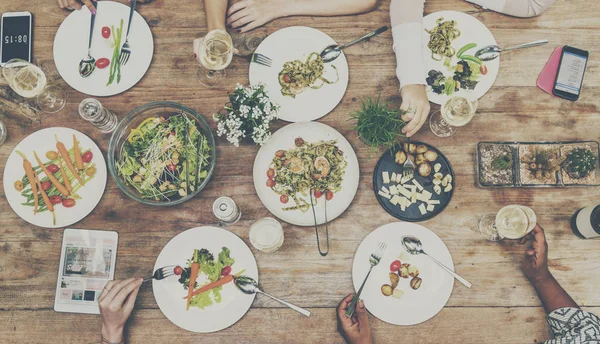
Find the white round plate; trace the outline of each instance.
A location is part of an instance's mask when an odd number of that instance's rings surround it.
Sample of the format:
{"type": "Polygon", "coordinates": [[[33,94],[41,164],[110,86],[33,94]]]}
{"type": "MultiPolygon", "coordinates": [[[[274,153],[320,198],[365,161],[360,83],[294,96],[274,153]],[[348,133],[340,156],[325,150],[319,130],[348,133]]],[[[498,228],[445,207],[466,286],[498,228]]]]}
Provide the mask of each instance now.
{"type": "Polygon", "coordinates": [[[264,83],[271,100],[280,105],[279,118],[289,122],[313,121],[326,115],[336,107],[344,96],[348,83],[349,75],[348,64],[343,51],[338,58],[325,66],[324,77],[330,80],[335,80],[336,74],[334,69],[330,65],[336,66],[340,78],[337,83],[324,85],[319,89],[312,89],[308,88],[294,98],[282,95],[278,77],[285,63],[299,59],[303,61],[313,52],[319,53],[328,46],[337,43],[328,35],[316,29],[297,26],[279,30],[268,36],[259,46],[255,52],[271,58],[272,66],[268,67],[255,63],[250,63],[249,74],[250,85],[264,83]]]}
{"type": "MultiPolygon", "coordinates": [[[[275,132],[271,138],[259,151],[255,159],[253,171],[253,178],[256,191],[261,201],[272,214],[283,221],[299,226],[314,226],[313,214],[311,209],[303,213],[302,210],[286,211],[282,208],[293,205],[292,199],[285,205],[280,202],[280,195],[276,193],[266,186],[267,177],[266,173],[274,157],[275,151],[295,148],[294,139],[300,137],[309,142],[337,140],[337,145],[344,153],[344,157],[348,163],[342,183],[342,189],[334,195],[333,199],[327,202],[327,219],[329,223],[342,214],[350,205],[357,191],[359,182],[359,167],[356,155],[351,145],[338,131],[324,124],[316,122],[303,122],[288,125],[275,132]]],[[[316,219],[319,225],[325,223],[325,215],[324,196],[317,201],[315,208],[316,219]]],[[[304,197],[309,203],[311,198],[304,197]]]]}
{"type": "Polygon", "coordinates": [[[381,242],[387,243],[387,247],[379,264],[374,267],[361,295],[366,308],[376,317],[385,322],[396,325],[414,325],[425,321],[436,315],[446,304],[452,292],[454,281],[452,277],[425,255],[414,256],[405,251],[401,243],[402,237],[408,235],[415,236],[422,241],[424,250],[453,270],[453,263],[451,255],[442,240],[433,232],[418,224],[403,222],[397,222],[384,225],[373,231],[364,239],[355,253],[352,272],[353,282],[355,290],[359,289],[370,267],[369,258],[381,242]],[[395,260],[399,260],[403,263],[408,263],[417,267],[422,281],[421,287],[414,291],[410,286],[410,279],[401,278],[397,289],[404,291],[404,295],[399,299],[389,296],[384,296],[381,291],[382,284],[390,284],[389,271],[391,263],[395,260]]]}
{"type": "MultiPolygon", "coordinates": [[[[453,11],[440,11],[429,14],[423,18],[423,28],[429,30],[435,27],[438,18],[443,17],[445,21],[454,19],[457,23],[457,27],[462,34],[452,42],[452,46],[457,51],[462,47],[470,43],[477,43],[476,47],[469,50],[464,54],[471,55],[475,55],[476,51],[486,46],[497,44],[495,38],[486,26],[473,16],[461,12],[453,11]]],[[[495,82],[499,71],[500,63],[500,57],[491,61],[483,62],[488,69],[488,74],[480,76],[480,80],[474,90],[467,90],[461,89],[457,92],[453,92],[452,96],[461,96],[471,99],[478,99],[485,95],[495,82]]],[[[425,78],[430,70],[434,69],[440,71],[448,78],[454,76],[454,71],[445,66],[443,61],[436,61],[431,58],[431,50],[426,46],[430,39],[430,34],[423,30],[423,52],[425,71],[425,78]]],[[[436,94],[428,86],[428,97],[431,102],[440,105],[444,104],[451,96],[436,94]]],[[[451,66],[455,66],[458,60],[454,55],[451,60],[451,66]]]]}
{"type": "MultiPolygon", "coordinates": [[[[110,66],[103,69],[96,68],[92,74],[86,78],[81,77],[78,70],[80,61],[87,56],[91,13],[84,5],[81,10],[76,10],[67,16],[56,33],[54,44],[54,60],[58,71],[61,76],[71,87],[80,92],[92,96],[111,96],[124,92],[138,83],[146,73],[152,60],[154,48],[153,38],[149,26],[139,13],[134,13],[128,40],[131,52],[130,58],[127,64],[121,66],[121,80],[118,84],[116,78],[111,85],[106,86],[110,73],[110,66]]],[[[116,31],[120,24],[120,20],[124,19],[122,39],[122,44],[125,44],[130,8],[123,4],[111,1],[98,1],[96,18],[91,49],[92,56],[97,60],[101,58],[107,58],[111,61],[113,54],[113,37],[115,33],[111,31],[111,35],[107,40],[102,36],[101,31],[104,26],[114,26],[116,31]]]]}
{"type": "MultiPolygon", "coordinates": [[[[53,127],[40,130],[28,136],[19,143],[11,153],[6,163],[3,180],[5,194],[10,205],[17,215],[26,221],[36,226],[48,228],[59,228],[68,226],[81,220],[91,213],[99,202],[105,190],[107,178],[107,170],[103,154],[95,143],[86,135],[73,129],[60,127],[53,127]],[[33,154],[34,150],[43,163],[49,161],[44,155],[50,150],[57,151],[55,133],[69,150],[73,145],[72,137],[74,134],[79,142],[79,146],[82,152],[90,149],[93,154],[92,162],[95,162],[97,171],[95,177],[76,192],[82,198],[77,200],[74,208],[66,208],[61,205],[55,205],[56,225],[52,223],[52,214],[47,211],[33,215],[33,207],[21,205],[27,200],[14,187],[14,182],[21,179],[25,174],[22,158],[15,151],[21,151],[35,168],[38,164],[33,154]]],[[[42,179],[46,175],[40,171],[39,175],[42,179]]],[[[39,203],[44,203],[40,194],[39,203]]],[[[63,164],[64,169],[68,168],[63,164]]],[[[60,175],[59,171],[56,175],[60,175]]]]}
{"type": "MultiPolygon", "coordinates": [[[[178,281],[177,276],[158,281],[153,279],[153,291],[157,304],[165,316],[174,324],[186,330],[201,333],[207,333],[219,331],[229,327],[237,322],[249,309],[253,302],[255,295],[244,294],[232,283],[225,284],[221,293],[222,301],[207,307],[203,310],[196,307],[191,307],[186,312],[186,302],[183,298],[187,296],[187,292],[178,281]]],[[[251,277],[258,282],[258,269],[254,256],[246,244],[234,234],[221,228],[207,226],[189,229],[179,234],[169,241],[160,253],[154,266],[154,270],[169,265],[179,265],[184,267],[186,263],[193,255],[194,249],[208,249],[216,258],[223,247],[230,248],[230,255],[235,261],[232,267],[232,274],[236,274],[245,269],[243,275],[251,277]]]]}

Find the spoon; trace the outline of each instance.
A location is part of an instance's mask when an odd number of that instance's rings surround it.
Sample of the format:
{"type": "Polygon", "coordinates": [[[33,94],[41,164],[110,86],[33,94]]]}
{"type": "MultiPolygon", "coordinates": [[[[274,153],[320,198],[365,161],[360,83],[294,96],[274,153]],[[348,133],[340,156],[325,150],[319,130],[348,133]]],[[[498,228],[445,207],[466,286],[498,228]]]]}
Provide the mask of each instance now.
{"type": "Polygon", "coordinates": [[[310,316],[311,312],[287,302],[270,295],[266,293],[259,289],[257,282],[253,279],[249,277],[245,276],[240,276],[235,279],[235,283],[239,290],[246,294],[253,294],[257,293],[265,295],[277,301],[298,312],[306,316],[310,316]]]}
{"type": "Polygon", "coordinates": [[[388,26],[384,26],[366,35],[351,42],[341,46],[337,44],[331,45],[327,47],[322,51],[320,55],[324,63],[330,62],[336,59],[341,53],[343,49],[350,46],[370,38],[388,30],[388,26]]]}
{"type": "Polygon", "coordinates": [[[413,255],[424,254],[428,256],[432,260],[468,288],[469,288],[473,285],[465,279],[460,276],[452,270],[428,254],[422,249],[422,244],[420,240],[415,237],[411,236],[404,236],[402,239],[402,243],[404,247],[409,253],[413,255]]]}
{"type": "MultiPolygon", "coordinates": [[[[91,12],[90,31],[89,41],[88,48],[88,52],[86,57],[80,61],[79,66],[79,74],[84,78],[88,77],[92,74],[95,69],[95,64],[96,60],[91,56],[91,48],[95,22],[96,14],[91,12]]],[[[96,2],[92,1],[94,8],[96,8],[96,2]]]]}
{"type": "Polygon", "coordinates": [[[543,45],[548,43],[548,40],[540,40],[531,42],[503,49],[496,45],[487,46],[477,51],[475,55],[477,57],[484,61],[489,61],[494,59],[498,57],[501,52],[520,49],[538,46],[543,45]]]}

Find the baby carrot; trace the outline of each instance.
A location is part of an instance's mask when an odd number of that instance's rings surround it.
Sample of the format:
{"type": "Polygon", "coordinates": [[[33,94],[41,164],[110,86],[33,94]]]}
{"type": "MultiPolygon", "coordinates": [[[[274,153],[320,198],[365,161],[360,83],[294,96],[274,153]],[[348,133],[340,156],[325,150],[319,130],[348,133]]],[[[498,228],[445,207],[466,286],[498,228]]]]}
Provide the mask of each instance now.
{"type": "Polygon", "coordinates": [[[39,189],[42,196],[43,200],[46,205],[47,209],[52,213],[53,219],[53,225],[57,224],[56,223],[56,219],[53,205],[50,201],[49,198],[46,193],[41,186],[39,179],[36,174],[35,179],[35,181],[39,189]]]}
{"type": "Polygon", "coordinates": [[[68,152],[65,146],[62,142],[58,141],[58,137],[55,136],[57,142],[56,146],[60,154],[63,158],[67,166],[77,179],[81,185],[85,184],[75,169],[71,160],[70,159],[68,152]]]}
{"type": "Polygon", "coordinates": [[[67,196],[69,195],[69,191],[61,184],[51,172],[49,172],[45,165],[42,162],[37,155],[35,151],[34,152],[34,156],[39,165],[48,178],[57,189],[62,195],[67,196]]]}
{"type": "Polygon", "coordinates": [[[188,310],[190,305],[191,300],[193,295],[194,288],[199,271],[198,252],[197,248],[196,250],[195,248],[194,254],[193,261],[191,265],[190,278],[189,284],[188,287],[188,295],[186,305],[186,310],[188,310]]]}
{"type": "MultiPolygon", "coordinates": [[[[194,296],[207,291],[226,284],[232,281],[233,281],[234,276],[233,275],[230,275],[223,277],[214,282],[208,284],[196,290],[192,293],[192,296],[194,296]]],[[[185,300],[188,297],[184,297],[185,300]]]]}
{"type": "Polygon", "coordinates": [[[80,171],[82,171],[84,167],[82,156],[80,151],[76,137],[73,134],[74,154],[76,168],[80,171]]]}
{"type": "Polygon", "coordinates": [[[72,188],[71,184],[63,167],[62,160],[59,158],[58,162],[59,164],[60,171],[63,178],[64,183],[67,190],[68,190],[70,194],[72,190],[72,188]]]}
{"type": "Polygon", "coordinates": [[[38,208],[38,196],[37,187],[35,181],[35,177],[33,169],[31,163],[29,162],[24,154],[18,151],[16,152],[22,157],[23,161],[23,167],[24,169],[30,185],[34,199],[34,216],[37,212],[38,208]]]}

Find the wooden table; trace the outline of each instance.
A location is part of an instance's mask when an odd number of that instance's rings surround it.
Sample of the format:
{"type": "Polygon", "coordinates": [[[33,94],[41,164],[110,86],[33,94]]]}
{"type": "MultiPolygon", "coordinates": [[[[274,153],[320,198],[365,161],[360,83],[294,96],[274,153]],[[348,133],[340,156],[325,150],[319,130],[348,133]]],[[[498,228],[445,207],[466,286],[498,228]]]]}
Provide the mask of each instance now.
{"type": "MultiPolygon", "coordinates": [[[[549,339],[548,328],[538,298],[518,267],[524,249],[509,242],[493,244],[484,240],[476,230],[479,217],[512,202],[533,207],[548,235],[551,271],[578,303],[600,314],[600,278],[598,241],[581,241],[570,232],[569,219],[576,209],[599,202],[600,188],[487,190],[474,187],[476,142],[487,140],[528,141],[561,140],[599,140],[600,113],[600,19],[600,1],[560,0],[540,18],[521,20],[478,9],[460,0],[429,0],[425,13],[454,8],[474,15],[490,29],[502,47],[543,38],[551,40],[549,45],[503,56],[500,74],[493,88],[480,101],[477,118],[449,139],[438,139],[425,127],[416,137],[440,147],[456,171],[456,190],[450,206],[439,216],[423,224],[443,239],[453,256],[456,269],[475,285],[470,291],[457,283],[446,307],[432,319],[415,327],[390,326],[371,316],[376,344],[400,341],[415,343],[529,343],[549,339]],[[556,45],[567,44],[591,51],[582,97],[575,103],[548,96],[535,86],[536,78],[556,45]]],[[[281,250],[273,254],[256,253],[262,288],[314,312],[308,319],[259,296],[246,316],[226,331],[204,335],[183,331],[167,320],[157,307],[149,284],[142,287],[128,330],[128,342],[137,343],[176,341],[180,343],[343,343],[336,330],[335,309],[340,299],[352,290],[351,269],[353,255],[362,239],[375,228],[395,220],[380,207],[372,190],[371,175],[379,154],[373,154],[358,140],[347,115],[357,110],[363,97],[380,95],[398,107],[400,102],[390,30],[368,42],[346,49],[351,73],[348,91],[337,108],[320,121],[338,129],[351,142],[359,157],[362,181],[351,207],[331,225],[331,253],[323,259],[316,251],[314,230],[284,224],[285,241],[281,250]]],[[[126,197],[109,177],[105,194],[95,211],[75,226],[79,228],[117,230],[120,236],[116,273],[118,279],[149,274],[161,247],[183,230],[214,221],[210,205],[220,195],[232,196],[243,210],[242,220],[230,229],[248,243],[248,227],[258,218],[270,215],[254,192],[251,167],[258,148],[250,144],[235,148],[218,138],[218,160],[214,177],[199,197],[177,207],[161,210],[140,204],[126,197]]],[[[99,316],[54,313],[53,304],[63,230],[30,226],[11,210],[0,187],[0,341],[7,343],[90,343],[99,338],[99,316]]],[[[155,58],[145,78],[128,92],[101,101],[122,118],[135,107],[149,102],[163,100],[180,102],[202,113],[215,129],[210,114],[219,110],[236,83],[248,84],[248,61],[235,58],[222,87],[208,90],[197,83],[191,40],[207,30],[201,0],[155,1],[138,8],[150,25],[155,39],[155,58]]],[[[31,11],[35,16],[34,56],[51,78],[68,92],[69,101],[64,110],[54,115],[41,114],[41,123],[28,121],[21,115],[29,110],[3,83],[0,87],[0,119],[6,123],[10,136],[0,148],[0,161],[3,166],[14,146],[27,135],[44,127],[65,126],[85,132],[106,152],[110,135],[103,135],[77,115],[77,105],[85,96],[66,85],[57,75],[52,58],[52,45],[57,28],[67,13],[56,8],[54,0],[40,1],[2,1],[0,11],[31,11]]],[[[286,26],[303,25],[318,28],[342,43],[389,22],[389,1],[383,1],[375,11],[367,14],[332,19],[304,17],[280,19],[255,32],[264,35],[286,26]]]]}

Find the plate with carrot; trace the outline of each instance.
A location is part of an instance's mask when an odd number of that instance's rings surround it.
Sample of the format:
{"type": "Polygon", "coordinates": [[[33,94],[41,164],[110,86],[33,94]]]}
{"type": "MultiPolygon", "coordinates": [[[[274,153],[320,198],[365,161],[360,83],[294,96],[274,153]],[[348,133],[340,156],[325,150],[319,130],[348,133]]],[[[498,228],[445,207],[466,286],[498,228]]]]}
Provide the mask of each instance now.
{"type": "Polygon", "coordinates": [[[4,190],[8,201],[13,210],[26,221],[39,227],[52,228],[66,227],[83,219],[96,207],[104,192],[107,176],[105,160],[99,148],[89,137],[73,129],[57,127],[40,130],[28,136],[17,145],[9,157],[4,170],[4,190]]]}
{"type": "Polygon", "coordinates": [[[166,266],[175,265],[175,275],[162,280],[153,280],[153,290],[158,305],[167,318],[180,327],[189,331],[203,333],[219,331],[233,325],[249,310],[255,296],[244,294],[235,287],[235,277],[243,275],[258,279],[258,270],[254,257],[246,244],[232,232],[216,227],[198,227],[183,232],[176,236],[164,247],[157,260],[155,270],[166,266]]]}

